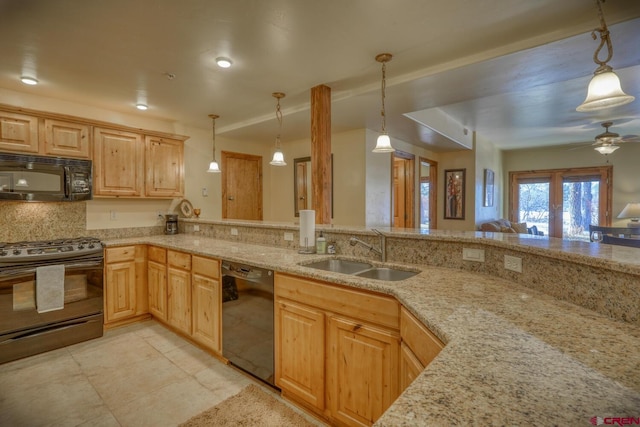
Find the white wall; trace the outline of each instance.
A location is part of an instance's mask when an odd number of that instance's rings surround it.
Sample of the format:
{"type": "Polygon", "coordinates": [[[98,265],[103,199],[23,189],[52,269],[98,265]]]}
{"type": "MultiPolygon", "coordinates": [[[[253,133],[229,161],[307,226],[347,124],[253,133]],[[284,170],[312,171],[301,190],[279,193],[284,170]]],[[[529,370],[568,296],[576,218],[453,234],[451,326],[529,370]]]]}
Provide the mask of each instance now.
{"type": "MultiPolygon", "coordinates": [[[[503,181],[504,189],[508,188],[508,171],[517,171],[547,169],[579,167],[601,166],[609,164],[613,165],[613,191],[612,226],[626,226],[627,220],[619,220],[615,218],[628,202],[640,201],[640,143],[629,143],[623,144],[614,154],[606,156],[600,154],[587,145],[582,148],[569,150],[568,147],[558,147],[507,151],[503,152],[503,168],[504,172],[503,181]]],[[[505,190],[504,201],[505,207],[508,203],[508,195],[505,190]]]]}
{"type": "Polygon", "coordinates": [[[492,142],[483,138],[474,132],[475,163],[476,163],[474,187],[475,197],[475,222],[476,226],[483,222],[503,217],[503,209],[502,196],[503,192],[502,179],[502,155],[500,150],[496,148],[492,142]],[[494,201],[493,206],[487,207],[484,206],[484,177],[486,169],[491,169],[494,173],[494,201]]]}

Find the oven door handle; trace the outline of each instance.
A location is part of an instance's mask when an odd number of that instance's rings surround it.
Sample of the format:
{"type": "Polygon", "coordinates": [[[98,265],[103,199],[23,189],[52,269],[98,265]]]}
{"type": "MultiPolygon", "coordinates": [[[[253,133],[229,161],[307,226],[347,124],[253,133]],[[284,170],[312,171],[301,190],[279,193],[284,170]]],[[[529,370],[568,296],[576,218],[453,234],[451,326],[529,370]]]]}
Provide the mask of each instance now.
{"type": "MultiPolygon", "coordinates": [[[[30,274],[35,274],[38,266],[31,266],[26,268],[22,267],[16,268],[12,268],[5,270],[0,270],[0,278],[4,279],[8,278],[12,278],[29,275],[30,274]]],[[[79,262],[66,263],[62,263],[65,267],[65,271],[90,268],[91,269],[98,268],[102,268],[102,261],[91,260],[93,261],[79,262]]],[[[53,263],[45,265],[55,265],[53,263]]],[[[44,266],[45,264],[41,265],[44,266]]]]}

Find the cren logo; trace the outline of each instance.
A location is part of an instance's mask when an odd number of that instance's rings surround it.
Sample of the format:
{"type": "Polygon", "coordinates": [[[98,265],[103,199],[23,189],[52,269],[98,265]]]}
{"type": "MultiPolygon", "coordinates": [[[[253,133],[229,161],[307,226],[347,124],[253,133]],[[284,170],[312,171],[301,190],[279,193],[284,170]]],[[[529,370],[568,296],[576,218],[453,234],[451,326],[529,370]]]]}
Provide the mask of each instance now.
{"type": "Polygon", "coordinates": [[[631,425],[640,425],[640,417],[637,418],[633,417],[608,417],[604,418],[595,416],[590,419],[590,423],[595,426],[604,425],[616,425],[620,426],[631,425]]]}

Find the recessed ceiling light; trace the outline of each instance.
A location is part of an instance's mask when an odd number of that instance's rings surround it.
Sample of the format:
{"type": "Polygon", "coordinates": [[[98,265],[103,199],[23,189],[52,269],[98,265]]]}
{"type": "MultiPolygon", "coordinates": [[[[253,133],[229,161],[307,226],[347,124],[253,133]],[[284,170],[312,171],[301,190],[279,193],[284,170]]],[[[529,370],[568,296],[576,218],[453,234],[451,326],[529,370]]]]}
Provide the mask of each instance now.
{"type": "Polygon", "coordinates": [[[216,63],[219,67],[223,68],[227,68],[231,67],[232,63],[231,59],[224,57],[220,57],[216,58],[216,63]]]}
{"type": "Polygon", "coordinates": [[[136,106],[137,109],[144,111],[148,109],[148,106],[144,104],[140,103],[139,102],[136,106]]]}
{"type": "Polygon", "coordinates": [[[36,85],[38,84],[38,80],[32,77],[24,76],[23,77],[22,75],[21,80],[24,84],[31,85],[36,85]]]}

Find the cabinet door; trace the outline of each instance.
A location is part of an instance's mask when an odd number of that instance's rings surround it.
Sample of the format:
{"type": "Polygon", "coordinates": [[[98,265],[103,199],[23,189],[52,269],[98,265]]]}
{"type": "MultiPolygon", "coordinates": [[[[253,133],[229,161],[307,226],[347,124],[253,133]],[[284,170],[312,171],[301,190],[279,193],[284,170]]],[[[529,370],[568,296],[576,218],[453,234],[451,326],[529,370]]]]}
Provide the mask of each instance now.
{"type": "Polygon", "coordinates": [[[193,314],[192,337],[197,341],[209,348],[219,353],[221,352],[220,314],[221,304],[221,290],[219,281],[199,274],[192,274],[192,306],[193,314]]]}
{"type": "Polygon", "coordinates": [[[386,329],[365,324],[344,317],[332,316],[328,320],[328,339],[329,353],[327,366],[328,398],[332,417],[345,424],[357,426],[371,426],[399,395],[399,384],[398,379],[400,338],[398,333],[386,329]]]}
{"type": "Polygon", "coordinates": [[[146,179],[145,183],[146,195],[152,197],[179,197],[183,196],[184,190],[184,167],[183,154],[184,150],[182,141],[168,139],[157,137],[145,136],[146,156],[146,179]]]}
{"type": "Polygon", "coordinates": [[[94,194],[108,196],[142,196],[144,187],[144,145],[141,135],[133,133],[99,128],[94,128],[94,194]]]}
{"type": "Polygon", "coordinates": [[[112,263],[106,265],[105,306],[106,310],[105,317],[105,323],[132,317],[136,315],[136,266],[135,261],[112,263]]]}
{"type": "Polygon", "coordinates": [[[38,118],[31,116],[5,112],[0,112],[0,151],[8,151],[34,153],[38,153],[38,118]]]}
{"type": "Polygon", "coordinates": [[[90,133],[88,125],[50,119],[44,119],[44,131],[41,136],[43,140],[41,145],[44,145],[44,155],[50,155],[89,159],[91,155],[89,137],[90,133]]]}
{"type": "Polygon", "coordinates": [[[190,271],[181,270],[170,266],[167,271],[167,321],[170,325],[191,336],[191,308],[192,304],[191,291],[191,275],[190,271]]]}
{"type": "Polygon", "coordinates": [[[276,384],[286,392],[321,410],[324,410],[325,376],[324,362],[325,348],[325,315],[321,310],[285,299],[277,299],[275,310],[275,366],[276,384]]]}
{"type": "Polygon", "coordinates": [[[167,288],[166,265],[161,263],[155,262],[150,260],[148,263],[148,279],[149,301],[149,312],[155,317],[165,321],[167,320],[167,288]]]}
{"type": "Polygon", "coordinates": [[[411,350],[403,341],[401,344],[400,374],[400,390],[402,391],[408,387],[422,371],[424,367],[411,350]]]}

